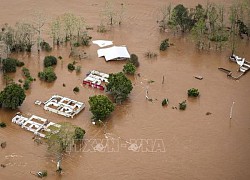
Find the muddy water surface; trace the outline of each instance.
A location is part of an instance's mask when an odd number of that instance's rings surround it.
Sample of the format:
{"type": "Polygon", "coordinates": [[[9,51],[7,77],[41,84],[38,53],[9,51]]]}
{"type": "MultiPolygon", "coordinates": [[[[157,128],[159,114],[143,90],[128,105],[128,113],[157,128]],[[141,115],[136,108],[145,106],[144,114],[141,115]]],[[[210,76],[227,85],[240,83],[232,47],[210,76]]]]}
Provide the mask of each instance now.
{"type": "MultiPolygon", "coordinates": [[[[224,73],[218,71],[217,67],[225,67],[237,73],[237,65],[228,61],[229,51],[225,50],[221,52],[200,52],[195,49],[194,44],[190,38],[174,36],[170,33],[160,33],[156,23],[158,16],[158,9],[169,1],[152,0],[138,1],[126,0],[126,14],[124,22],[120,27],[116,27],[106,34],[100,34],[96,32],[96,27],[100,22],[99,13],[105,3],[95,0],[51,1],[47,0],[41,1],[26,0],[16,1],[1,0],[0,23],[8,22],[12,24],[21,19],[28,19],[34,10],[44,10],[49,19],[66,12],[72,12],[84,16],[88,24],[95,29],[89,32],[94,39],[102,39],[113,40],[116,45],[127,45],[129,52],[139,55],[140,65],[137,71],[141,76],[131,77],[134,87],[128,101],[121,105],[117,105],[107,124],[107,131],[112,139],[120,137],[119,142],[124,146],[119,146],[118,152],[73,152],[64,156],[62,164],[64,172],[60,177],[55,172],[55,162],[54,156],[47,152],[46,145],[36,145],[32,139],[32,134],[11,123],[12,118],[18,110],[27,116],[34,114],[58,123],[66,121],[78,125],[86,130],[86,139],[96,138],[105,139],[102,127],[93,126],[90,121],[91,115],[87,101],[89,96],[105,93],[81,86],[82,79],[89,70],[94,69],[109,73],[121,71],[124,62],[107,62],[98,58],[96,51],[98,47],[94,45],[84,49],[89,57],[76,63],[82,66],[81,74],[67,71],[67,63],[74,61],[69,58],[69,50],[65,47],[57,48],[50,54],[63,57],[55,68],[58,79],[51,85],[38,80],[37,73],[43,69],[43,59],[47,54],[42,52],[39,56],[35,50],[30,54],[14,54],[13,56],[23,60],[37,81],[33,82],[23,105],[16,111],[11,111],[0,109],[0,120],[7,123],[7,128],[0,129],[0,142],[7,141],[7,147],[0,150],[0,163],[5,164],[7,168],[0,168],[1,179],[35,179],[29,172],[47,169],[49,174],[46,179],[201,179],[245,179],[250,179],[250,122],[249,99],[250,79],[249,73],[238,81],[229,80],[224,73]],[[41,107],[34,105],[35,100],[45,101],[55,93],[81,101],[86,103],[86,109],[73,119],[68,119],[61,116],[44,111],[41,107]],[[160,139],[154,152],[134,152],[128,150],[130,139],[160,139]],[[163,53],[158,52],[159,42],[167,36],[174,45],[163,53]],[[193,87],[199,88],[201,95],[198,99],[187,98],[186,90],[193,87]],[[187,99],[187,108],[184,112],[170,108],[187,99]],[[160,55],[155,59],[146,59],[143,54],[148,50],[155,51],[160,55]],[[169,98],[171,104],[166,108],[162,108],[161,104],[162,98],[169,98]],[[145,93],[147,87],[153,102],[145,101],[145,93]],[[233,101],[235,102],[231,124],[229,118],[230,109],[233,101]],[[72,90],[75,86],[79,86],[81,91],[75,95],[72,90]],[[204,77],[203,81],[196,80],[193,75],[200,75],[204,77]],[[149,80],[156,81],[148,86],[149,80]],[[159,152],[164,144],[164,152],[159,152]],[[206,112],[213,113],[207,117],[206,112]],[[166,81],[162,84],[163,75],[166,81]],[[61,86],[65,83],[66,87],[61,86]]],[[[243,56],[250,60],[249,42],[242,42],[238,51],[239,55],[243,56]]],[[[176,0],[171,3],[184,3],[190,7],[203,2],[198,0],[186,1],[176,0]]],[[[16,73],[10,75],[17,81],[22,77],[20,68],[16,73]]],[[[230,4],[225,0],[212,0],[216,3],[230,4]]],[[[4,81],[1,73],[0,89],[4,88],[4,81]]]]}

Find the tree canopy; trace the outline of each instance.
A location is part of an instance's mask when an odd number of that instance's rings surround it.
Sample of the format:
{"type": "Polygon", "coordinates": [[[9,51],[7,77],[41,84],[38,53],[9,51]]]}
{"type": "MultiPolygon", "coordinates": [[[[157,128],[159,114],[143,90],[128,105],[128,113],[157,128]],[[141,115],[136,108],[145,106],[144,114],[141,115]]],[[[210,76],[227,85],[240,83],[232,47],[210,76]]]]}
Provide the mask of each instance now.
{"type": "Polygon", "coordinates": [[[134,74],[136,70],[136,68],[133,63],[132,63],[128,62],[130,63],[125,64],[123,68],[123,72],[127,74],[134,74]]]}
{"type": "Polygon", "coordinates": [[[0,106],[12,109],[17,109],[18,106],[21,106],[26,97],[25,93],[23,89],[20,85],[13,83],[11,84],[9,84],[4,90],[0,92],[0,106]]]}
{"type": "Polygon", "coordinates": [[[57,77],[52,67],[47,67],[49,68],[45,68],[43,72],[39,72],[38,75],[39,78],[44,81],[48,82],[52,82],[56,80],[57,78],[57,77]]]}
{"type": "Polygon", "coordinates": [[[125,73],[120,72],[115,74],[110,74],[108,80],[109,83],[106,85],[107,91],[111,93],[114,97],[115,101],[120,103],[125,100],[126,100],[131,91],[132,91],[133,87],[131,81],[123,74],[125,73]]]}
{"type": "Polygon", "coordinates": [[[101,95],[94,95],[96,96],[89,97],[90,111],[91,111],[93,115],[93,119],[96,120],[103,120],[108,117],[113,110],[114,110],[114,106],[113,104],[107,96],[101,95]]]}

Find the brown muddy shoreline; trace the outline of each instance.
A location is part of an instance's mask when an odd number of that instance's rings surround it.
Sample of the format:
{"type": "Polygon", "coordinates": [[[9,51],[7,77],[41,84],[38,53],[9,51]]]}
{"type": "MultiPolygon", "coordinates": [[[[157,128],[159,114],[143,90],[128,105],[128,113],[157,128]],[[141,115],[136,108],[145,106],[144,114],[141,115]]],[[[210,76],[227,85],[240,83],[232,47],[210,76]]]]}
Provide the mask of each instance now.
{"type": "MultiPolygon", "coordinates": [[[[7,141],[7,147],[0,150],[0,164],[6,164],[5,168],[0,168],[1,179],[36,179],[29,171],[48,170],[48,179],[172,179],[176,180],[191,179],[223,179],[228,180],[235,179],[248,180],[250,176],[250,117],[249,104],[250,74],[246,74],[238,81],[228,79],[224,73],[218,71],[217,67],[224,67],[237,73],[237,64],[227,61],[230,51],[225,49],[221,52],[213,51],[198,51],[190,38],[175,36],[171,33],[160,33],[156,23],[158,8],[169,2],[164,0],[127,1],[126,19],[120,27],[116,27],[106,34],[96,33],[96,27],[100,22],[98,13],[103,6],[104,2],[86,0],[60,1],[35,1],[30,0],[14,1],[1,0],[0,23],[8,22],[12,24],[21,19],[29,17],[33,10],[43,10],[51,18],[66,12],[72,12],[83,16],[88,24],[95,29],[89,32],[93,39],[102,39],[113,40],[116,45],[127,45],[129,52],[139,55],[140,66],[137,71],[142,77],[135,76],[133,80],[134,88],[127,102],[122,105],[117,105],[107,124],[107,132],[117,135],[126,140],[135,139],[162,139],[165,147],[165,152],[133,152],[120,146],[119,152],[110,153],[106,152],[74,152],[64,157],[62,164],[64,172],[60,177],[55,171],[54,157],[48,153],[45,144],[37,146],[32,139],[33,135],[10,121],[17,111],[27,115],[33,114],[47,118],[54,122],[70,122],[81,127],[86,130],[86,139],[96,138],[104,139],[103,128],[91,125],[91,113],[89,112],[88,97],[97,94],[105,94],[100,91],[80,86],[82,81],[83,77],[89,70],[94,69],[108,73],[121,71],[125,62],[111,62],[107,63],[102,59],[97,57],[97,46],[92,44],[84,50],[89,54],[89,58],[77,62],[83,68],[80,75],[67,71],[67,63],[74,61],[68,58],[69,50],[65,47],[61,47],[52,51],[52,55],[64,57],[55,68],[58,79],[52,84],[41,82],[37,77],[37,72],[43,69],[43,59],[48,53],[42,52],[39,57],[35,49],[30,55],[24,54],[12,55],[25,62],[25,66],[30,69],[31,75],[37,79],[32,85],[22,106],[16,111],[0,109],[0,120],[7,124],[7,128],[0,130],[0,141],[7,141]],[[87,103],[87,108],[74,118],[70,119],[44,111],[41,107],[34,105],[35,100],[46,100],[55,93],[87,103]],[[159,42],[167,36],[174,45],[165,52],[159,54],[158,48],[159,42]],[[197,100],[187,97],[186,90],[193,87],[199,88],[201,95],[197,100]],[[186,111],[180,111],[171,108],[186,98],[188,105],[186,111]],[[151,102],[145,101],[145,91],[148,79],[156,81],[149,86],[149,96],[155,100],[151,102]],[[157,59],[145,59],[144,54],[148,49],[158,53],[157,59]],[[162,108],[161,104],[162,98],[169,98],[171,104],[166,108],[162,108]],[[233,101],[235,102],[231,127],[229,119],[230,109],[233,101]],[[74,94],[72,90],[76,85],[80,87],[80,93],[74,94]],[[205,78],[201,81],[195,79],[193,75],[200,75],[205,78]],[[165,78],[165,83],[161,84],[163,74],[165,78]],[[213,113],[207,117],[206,112],[213,113]],[[66,87],[61,86],[65,83],[66,87]]],[[[243,41],[236,52],[250,61],[249,41],[243,41]]],[[[194,0],[190,1],[176,0],[172,4],[183,3],[189,6],[193,6],[204,1],[194,0]]],[[[17,72],[10,75],[17,81],[22,77],[20,67],[17,72]]],[[[227,0],[214,0],[211,2],[229,5],[227,0]]],[[[2,74],[0,74],[0,89],[3,89],[4,85],[2,74]]]]}

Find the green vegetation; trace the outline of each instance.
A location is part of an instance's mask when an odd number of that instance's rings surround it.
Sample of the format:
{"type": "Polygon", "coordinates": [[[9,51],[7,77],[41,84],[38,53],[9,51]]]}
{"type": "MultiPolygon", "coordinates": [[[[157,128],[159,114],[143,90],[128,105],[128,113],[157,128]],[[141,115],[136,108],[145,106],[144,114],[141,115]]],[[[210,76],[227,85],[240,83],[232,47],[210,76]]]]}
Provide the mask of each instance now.
{"type": "Polygon", "coordinates": [[[248,0],[243,0],[245,1],[233,2],[228,11],[223,5],[218,5],[211,3],[207,3],[205,8],[199,4],[194,8],[188,8],[181,4],[176,5],[172,10],[171,5],[161,8],[162,19],[158,21],[159,25],[162,30],[171,29],[177,32],[181,31],[182,33],[191,32],[192,36],[198,49],[210,49],[214,47],[217,50],[221,50],[224,46],[228,46],[227,42],[231,44],[232,53],[234,53],[236,49],[237,45],[238,37],[244,38],[244,36],[250,37],[250,4],[248,0]],[[231,27],[226,27],[227,18],[229,21],[231,27]]]}
{"type": "Polygon", "coordinates": [[[53,56],[46,56],[44,59],[44,67],[47,67],[52,66],[57,64],[57,58],[53,56]]]}
{"type": "Polygon", "coordinates": [[[23,87],[26,91],[27,90],[30,88],[30,83],[34,80],[31,76],[29,70],[30,69],[28,69],[24,67],[23,66],[22,71],[23,73],[26,78],[24,82],[23,87]]]}
{"type": "Polygon", "coordinates": [[[0,122],[0,127],[2,128],[6,127],[6,123],[2,122],[0,122]]]}
{"type": "Polygon", "coordinates": [[[160,45],[160,51],[165,51],[169,46],[169,39],[166,39],[162,41],[160,45]]]}
{"type": "Polygon", "coordinates": [[[5,58],[7,59],[2,59],[1,61],[3,66],[2,67],[2,68],[5,73],[16,72],[16,67],[22,67],[24,64],[24,62],[22,62],[16,59],[12,58],[5,58]]]}
{"type": "Polygon", "coordinates": [[[89,97],[90,110],[91,111],[93,115],[93,119],[96,121],[101,120],[103,120],[108,117],[113,110],[114,110],[114,106],[112,102],[111,102],[107,96],[101,95],[94,95],[96,96],[89,97]]]}
{"type": "Polygon", "coordinates": [[[135,64],[133,64],[129,62],[130,63],[125,64],[123,68],[123,72],[127,74],[132,74],[133,75],[135,73],[136,69],[137,68],[133,65],[135,64]]]}
{"type": "Polygon", "coordinates": [[[67,69],[71,71],[75,70],[75,66],[71,63],[69,63],[67,67],[69,68],[67,69]]]}
{"type": "Polygon", "coordinates": [[[79,127],[77,127],[75,128],[74,139],[77,140],[82,140],[85,134],[85,130],[79,127]]]}
{"type": "Polygon", "coordinates": [[[40,44],[42,50],[46,50],[44,51],[50,52],[52,49],[53,48],[49,45],[50,44],[44,41],[43,40],[40,44]]]}
{"type": "Polygon", "coordinates": [[[117,104],[118,102],[120,103],[125,100],[126,100],[131,91],[132,91],[133,87],[131,81],[121,72],[114,74],[110,74],[108,80],[109,83],[106,86],[108,92],[112,94],[117,104]]]}
{"type": "Polygon", "coordinates": [[[0,33],[0,41],[4,41],[7,46],[8,50],[11,52],[22,52],[26,51],[27,52],[31,52],[32,46],[34,45],[34,41],[33,41],[35,33],[35,31],[32,25],[33,24],[31,24],[24,22],[19,22],[14,25],[16,26],[11,26],[6,23],[4,25],[1,29],[2,30],[0,33]]]}
{"type": "Polygon", "coordinates": [[[48,82],[52,82],[56,80],[57,78],[57,77],[52,67],[47,67],[49,68],[45,68],[43,72],[39,72],[38,75],[38,76],[40,79],[41,80],[48,82]]]}
{"type": "Polygon", "coordinates": [[[80,91],[79,87],[76,86],[73,90],[75,92],[79,92],[80,91]]]}
{"type": "Polygon", "coordinates": [[[63,122],[65,123],[60,123],[61,127],[59,128],[51,129],[51,132],[46,135],[45,139],[48,146],[48,150],[54,155],[56,156],[57,160],[59,163],[59,167],[57,167],[57,170],[60,171],[61,169],[60,164],[60,160],[62,160],[62,154],[66,151],[68,147],[72,146],[75,141],[75,140],[79,141],[83,139],[85,132],[86,131],[68,122],[63,122]]]}
{"type": "Polygon", "coordinates": [[[129,60],[128,58],[128,62],[133,64],[135,67],[139,67],[140,63],[139,65],[138,56],[135,54],[131,54],[129,60]]]}
{"type": "Polygon", "coordinates": [[[80,73],[81,71],[81,66],[76,66],[75,71],[76,69],[76,73],[80,73]]]}
{"type": "Polygon", "coordinates": [[[169,102],[169,100],[165,98],[164,98],[162,102],[162,106],[167,106],[169,102]]]}
{"type": "Polygon", "coordinates": [[[184,102],[183,100],[180,104],[179,102],[179,109],[181,110],[185,110],[187,106],[186,101],[185,99],[184,102]]]}
{"type": "Polygon", "coordinates": [[[188,96],[195,97],[199,96],[199,90],[194,88],[192,88],[188,90],[188,96]]]}
{"type": "Polygon", "coordinates": [[[17,109],[18,106],[21,106],[26,97],[26,96],[23,89],[20,85],[13,83],[6,86],[4,90],[0,92],[0,107],[3,107],[13,109],[17,109]]]}
{"type": "Polygon", "coordinates": [[[7,73],[12,72],[16,72],[16,60],[11,58],[6,58],[8,59],[3,59],[2,62],[3,67],[2,65],[2,67],[3,71],[7,73]]]}

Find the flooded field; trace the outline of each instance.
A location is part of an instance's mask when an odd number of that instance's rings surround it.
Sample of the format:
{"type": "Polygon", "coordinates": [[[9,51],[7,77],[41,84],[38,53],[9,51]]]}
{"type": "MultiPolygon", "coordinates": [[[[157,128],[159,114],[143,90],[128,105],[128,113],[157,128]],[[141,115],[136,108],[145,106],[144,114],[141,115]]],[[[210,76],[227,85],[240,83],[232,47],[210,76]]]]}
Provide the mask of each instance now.
{"type": "MultiPolygon", "coordinates": [[[[140,65],[137,71],[141,76],[130,77],[133,83],[134,88],[127,101],[121,105],[116,105],[115,110],[108,119],[106,132],[109,133],[109,139],[115,139],[118,144],[115,152],[106,151],[102,152],[94,151],[90,145],[91,141],[85,142],[90,150],[74,151],[64,156],[62,162],[63,174],[59,175],[55,172],[56,164],[54,156],[49,153],[45,144],[38,145],[32,140],[33,134],[22,129],[10,121],[18,111],[27,116],[34,114],[50,120],[56,123],[67,121],[79,126],[86,130],[85,139],[105,139],[104,128],[92,125],[90,120],[92,115],[89,109],[88,98],[93,95],[106,93],[99,90],[81,86],[83,78],[88,71],[93,69],[107,73],[117,72],[121,71],[125,62],[107,62],[102,58],[98,58],[96,52],[99,47],[93,44],[83,50],[88,54],[88,59],[78,60],[77,65],[82,65],[82,73],[68,72],[67,64],[74,61],[69,57],[70,51],[67,47],[56,48],[50,53],[41,52],[39,56],[35,48],[31,54],[12,54],[12,56],[24,61],[32,76],[37,79],[26,93],[26,99],[20,108],[15,111],[0,109],[0,121],[5,122],[8,127],[0,129],[0,142],[7,141],[6,149],[0,149],[0,164],[6,164],[5,168],[0,167],[0,179],[36,179],[29,171],[48,170],[48,179],[168,179],[181,180],[185,179],[228,180],[240,179],[245,180],[250,179],[250,105],[249,91],[250,87],[250,73],[236,81],[227,78],[225,73],[219,71],[217,67],[222,67],[232,70],[236,75],[238,68],[237,63],[229,62],[228,57],[230,53],[229,49],[221,51],[198,51],[190,38],[186,37],[175,36],[171,33],[160,33],[156,22],[159,16],[159,8],[171,1],[158,0],[154,1],[150,0],[129,0],[120,2],[126,4],[126,13],[122,26],[116,26],[108,32],[103,34],[96,32],[96,26],[100,24],[100,12],[104,5],[104,1],[91,0],[51,1],[47,0],[41,1],[24,0],[18,1],[1,0],[0,24],[7,22],[12,25],[17,21],[28,18],[34,10],[43,10],[50,19],[66,12],[71,12],[84,17],[88,25],[95,28],[88,33],[96,40],[100,39],[113,40],[115,45],[126,45],[130,53],[138,54],[140,65]],[[86,108],[72,119],[48,112],[33,103],[37,100],[47,101],[54,93],[86,103],[86,108]],[[43,69],[43,59],[48,54],[64,57],[58,61],[55,71],[58,77],[54,83],[41,82],[36,74],[43,69]],[[131,145],[137,139],[137,144],[142,140],[150,140],[152,149],[143,151],[145,142],[138,152],[131,151],[131,145]],[[159,52],[159,43],[165,38],[169,38],[174,45],[165,52],[159,52]],[[187,98],[187,90],[193,87],[199,89],[201,96],[197,99],[187,98]],[[187,100],[187,108],[184,112],[171,108],[177,106],[182,100],[187,100]],[[144,58],[144,53],[149,50],[159,53],[155,60],[144,58]],[[164,109],[161,105],[161,101],[165,98],[169,98],[169,106],[164,109]],[[149,96],[154,102],[149,102],[145,98],[146,88],[148,88],[149,96]],[[235,102],[233,112],[232,120],[229,119],[230,111],[233,102],[235,102]],[[75,86],[80,86],[80,92],[76,94],[72,91],[75,86]],[[201,81],[194,78],[195,74],[205,77],[201,81]],[[148,80],[156,81],[149,85],[148,80]],[[162,84],[163,75],[166,81],[162,84]],[[210,111],[212,115],[205,115],[210,111]]],[[[242,40],[236,52],[250,61],[250,41],[242,40]]],[[[191,0],[193,1],[173,0],[172,4],[183,3],[190,7],[206,1],[191,0]]],[[[22,77],[20,67],[17,72],[9,75],[17,82],[22,77]]],[[[1,72],[0,77],[0,91],[6,86],[1,72]]],[[[229,4],[227,0],[211,0],[211,2],[229,4]]]]}

